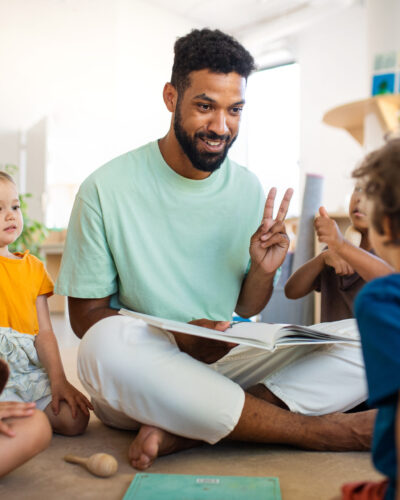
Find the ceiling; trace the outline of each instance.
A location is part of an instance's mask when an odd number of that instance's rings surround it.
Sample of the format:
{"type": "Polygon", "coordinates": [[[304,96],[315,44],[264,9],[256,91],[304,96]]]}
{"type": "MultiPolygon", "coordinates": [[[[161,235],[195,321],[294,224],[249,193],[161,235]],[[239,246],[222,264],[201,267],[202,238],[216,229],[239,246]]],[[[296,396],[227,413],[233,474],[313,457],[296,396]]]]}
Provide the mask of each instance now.
{"type": "MultiPolygon", "coordinates": [[[[78,94],[83,88],[92,88],[93,101],[113,86],[113,72],[107,71],[107,62],[114,61],[115,44],[117,39],[114,35],[117,0],[36,0],[32,2],[28,0],[0,0],[0,67],[5,68],[4,77],[0,82],[0,131],[20,129],[64,105],[69,106],[66,96],[78,94]],[[85,54],[91,54],[89,67],[85,54]],[[99,14],[93,18],[97,8],[99,14]]],[[[162,12],[169,12],[192,26],[217,28],[230,33],[243,43],[255,58],[258,67],[266,67],[294,60],[288,39],[320,19],[364,0],[144,0],[162,19],[162,12]]],[[[120,0],[121,4],[129,7],[135,5],[135,0],[120,0]]]]}
{"type": "Polygon", "coordinates": [[[237,36],[248,31],[253,27],[261,24],[266,25],[304,13],[311,17],[324,11],[346,7],[354,3],[354,0],[216,0],[167,0],[148,0],[148,3],[161,7],[190,20],[199,25],[226,30],[237,36]]]}
{"type": "Polygon", "coordinates": [[[287,39],[321,19],[338,11],[349,7],[356,3],[361,3],[365,0],[167,0],[146,0],[150,4],[162,8],[191,21],[196,26],[206,26],[212,28],[218,28],[231,34],[244,44],[254,57],[259,67],[266,67],[287,62],[293,60],[293,56],[287,49],[287,39]]]}

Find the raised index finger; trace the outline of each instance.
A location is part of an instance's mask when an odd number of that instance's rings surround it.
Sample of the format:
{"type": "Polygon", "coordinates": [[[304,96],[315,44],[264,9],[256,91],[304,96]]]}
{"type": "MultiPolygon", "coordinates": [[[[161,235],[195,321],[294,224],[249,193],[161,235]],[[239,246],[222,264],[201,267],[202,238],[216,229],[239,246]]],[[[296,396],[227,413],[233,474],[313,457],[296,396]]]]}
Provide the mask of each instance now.
{"type": "Polygon", "coordinates": [[[272,219],[273,215],[273,211],[275,198],[276,197],[277,189],[273,186],[269,191],[265,204],[263,216],[263,220],[266,219],[272,219]]]}
{"type": "Polygon", "coordinates": [[[287,214],[290,202],[293,194],[293,190],[292,188],[288,188],[285,193],[284,195],[278,211],[277,214],[276,220],[279,221],[283,221],[285,218],[287,214]]]}

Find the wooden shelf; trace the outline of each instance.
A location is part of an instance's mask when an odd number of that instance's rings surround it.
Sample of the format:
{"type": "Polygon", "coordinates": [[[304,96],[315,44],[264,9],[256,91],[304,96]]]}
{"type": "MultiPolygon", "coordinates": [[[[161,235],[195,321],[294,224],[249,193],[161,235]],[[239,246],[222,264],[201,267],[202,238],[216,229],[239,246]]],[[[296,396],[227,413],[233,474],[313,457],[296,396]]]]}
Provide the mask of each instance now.
{"type": "MultiPolygon", "coordinates": [[[[41,247],[41,251],[45,259],[47,269],[54,282],[57,278],[59,272],[66,234],[66,230],[61,231],[51,231],[41,247]]],[[[49,306],[50,313],[64,313],[66,308],[66,297],[55,294],[48,299],[49,306]]]]}
{"type": "Polygon", "coordinates": [[[396,129],[399,125],[398,113],[400,109],[400,94],[375,96],[370,98],[345,104],[332,109],[325,113],[323,117],[323,122],[329,125],[347,130],[362,146],[364,142],[364,122],[366,115],[372,112],[376,114],[381,124],[384,133],[390,132],[396,129]]]}

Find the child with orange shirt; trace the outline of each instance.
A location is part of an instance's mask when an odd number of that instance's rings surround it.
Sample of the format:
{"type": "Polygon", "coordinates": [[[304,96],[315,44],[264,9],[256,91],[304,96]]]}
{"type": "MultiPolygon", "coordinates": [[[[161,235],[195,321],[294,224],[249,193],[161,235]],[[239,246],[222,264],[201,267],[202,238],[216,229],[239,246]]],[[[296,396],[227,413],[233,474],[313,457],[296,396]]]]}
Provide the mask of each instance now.
{"type": "Polygon", "coordinates": [[[7,248],[22,234],[23,222],[16,185],[12,177],[0,171],[0,357],[9,363],[10,377],[0,397],[0,401],[35,402],[38,409],[43,410],[47,416],[54,431],[66,435],[76,435],[84,432],[88,424],[90,403],[87,398],[67,381],[63,368],[57,342],[53,332],[46,298],[53,293],[53,283],[41,261],[27,252],[22,253],[11,253],[7,248]]]}

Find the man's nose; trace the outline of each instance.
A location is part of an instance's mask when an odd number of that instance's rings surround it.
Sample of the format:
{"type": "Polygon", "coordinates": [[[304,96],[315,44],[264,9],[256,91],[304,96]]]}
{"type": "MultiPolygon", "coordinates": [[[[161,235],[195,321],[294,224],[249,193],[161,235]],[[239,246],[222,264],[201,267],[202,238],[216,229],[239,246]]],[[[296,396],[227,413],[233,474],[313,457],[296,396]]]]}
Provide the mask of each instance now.
{"type": "Polygon", "coordinates": [[[227,124],[227,122],[225,112],[222,111],[214,113],[212,119],[209,124],[208,129],[216,134],[221,136],[226,135],[229,131],[227,124]]]}

